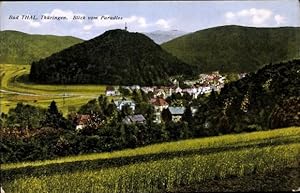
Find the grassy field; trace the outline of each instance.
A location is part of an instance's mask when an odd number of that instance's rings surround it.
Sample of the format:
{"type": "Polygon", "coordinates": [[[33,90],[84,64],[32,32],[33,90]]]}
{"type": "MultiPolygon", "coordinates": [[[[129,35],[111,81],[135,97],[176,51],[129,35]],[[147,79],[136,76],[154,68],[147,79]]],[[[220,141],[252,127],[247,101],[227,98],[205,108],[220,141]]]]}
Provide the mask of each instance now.
{"type": "Polygon", "coordinates": [[[75,108],[76,109],[87,102],[91,99],[96,98],[102,94],[106,94],[105,93],[106,86],[102,85],[47,85],[35,84],[28,82],[20,81],[21,77],[28,75],[30,70],[30,65],[1,64],[0,65],[0,74],[1,84],[0,89],[4,90],[9,92],[0,92],[0,111],[7,113],[10,108],[14,108],[18,102],[22,102],[28,104],[35,105],[43,107],[48,107],[51,101],[55,100],[59,108],[65,115],[71,110],[75,108]]]}
{"type": "MultiPolygon", "coordinates": [[[[83,155],[62,158],[54,160],[6,164],[2,165],[2,183],[6,192],[22,193],[45,192],[79,192],[153,192],[182,192],[182,187],[193,187],[207,181],[220,181],[228,179],[236,180],[236,183],[246,183],[250,180],[246,177],[253,175],[261,177],[260,184],[273,183],[269,181],[264,181],[270,173],[279,173],[290,170],[295,171],[299,170],[300,128],[294,127],[283,129],[250,133],[186,140],[152,145],[144,147],[113,152],[83,155]]],[[[273,187],[277,187],[282,191],[290,191],[297,188],[300,184],[291,183],[284,189],[279,180],[273,187]]],[[[257,191],[271,191],[265,185],[255,187],[257,191]]]]}

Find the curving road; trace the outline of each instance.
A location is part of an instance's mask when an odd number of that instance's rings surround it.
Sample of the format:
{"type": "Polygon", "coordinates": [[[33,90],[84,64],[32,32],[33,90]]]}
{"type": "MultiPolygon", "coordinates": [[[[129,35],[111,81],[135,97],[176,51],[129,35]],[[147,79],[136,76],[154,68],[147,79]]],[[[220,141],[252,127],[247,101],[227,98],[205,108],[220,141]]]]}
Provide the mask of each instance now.
{"type": "Polygon", "coordinates": [[[12,91],[1,89],[0,88],[0,93],[8,94],[12,94],[26,96],[39,96],[56,97],[83,97],[81,98],[88,97],[98,97],[98,95],[90,95],[76,94],[70,93],[54,94],[36,94],[21,92],[12,91]]]}

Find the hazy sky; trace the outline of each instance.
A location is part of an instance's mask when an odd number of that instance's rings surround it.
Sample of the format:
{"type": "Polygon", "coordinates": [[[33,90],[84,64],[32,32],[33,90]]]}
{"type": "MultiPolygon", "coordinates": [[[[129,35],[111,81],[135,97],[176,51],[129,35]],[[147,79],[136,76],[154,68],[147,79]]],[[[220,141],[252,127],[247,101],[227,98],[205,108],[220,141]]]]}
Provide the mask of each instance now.
{"type": "Polygon", "coordinates": [[[75,36],[85,39],[89,39],[99,35],[107,30],[119,28],[123,28],[126,21],[129,31],[148,32],[158,30],[174,30],[174,29],[191,32],[206,28],[223,25],[233,24],[246,26],[267,27],[292,26],[300,26],[300,8],[298,0],[281,0],[273,1],[269,0],[267,1],[179,1],[172,2],[168,1],[158,2],[148,1],[108,2],[42,2],[1,2],[0,6],[1,20],[1,30],[16,30],[34,34],[44,34],[67,35],[75,36]],[[58,21],[54,20],[42,20],[41,15],[50,16],[66,16],[67,20],[58,21]],[[9,19],[10,16],[18,16],[16,15],[35,15],[37,20],[24,20],[19,16],[19,19],[9,19]],[[85,20],[73,20],[74,15],[81,16],[86,16],[85,20]],[[101,16],[116,16],[120,19],[105,19],[101,16]],[[87,16],[99,16],[97,20],[88,20],[87,16]]]}

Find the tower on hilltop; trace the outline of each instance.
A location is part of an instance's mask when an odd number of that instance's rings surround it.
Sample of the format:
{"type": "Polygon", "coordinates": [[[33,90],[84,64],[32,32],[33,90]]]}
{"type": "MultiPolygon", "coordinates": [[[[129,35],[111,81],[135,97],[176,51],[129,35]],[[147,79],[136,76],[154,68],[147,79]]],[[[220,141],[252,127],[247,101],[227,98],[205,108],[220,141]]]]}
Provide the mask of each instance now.
{"type": "Polygon", "coordinates": [[[127,27],[127,23],[125,21],[125,30],[126,32],[128,28],[127,27]]]}

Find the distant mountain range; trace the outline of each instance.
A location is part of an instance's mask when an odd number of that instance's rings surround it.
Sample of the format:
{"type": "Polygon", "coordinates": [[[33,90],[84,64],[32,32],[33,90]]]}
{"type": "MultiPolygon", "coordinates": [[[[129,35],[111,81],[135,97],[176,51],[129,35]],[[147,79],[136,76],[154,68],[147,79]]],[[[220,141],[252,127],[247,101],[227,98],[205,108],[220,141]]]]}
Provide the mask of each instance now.
{"type": "Polygon", "coordinates": [[[6,30],[8,31],[0,31],[0,64],[6,63],[17,64],[27,64],[45,57],[47,57],[56,52],[60,51],[73,45],[79,43],[84,42],[81,39],[69,36],[40,35],[34,35],[16,31],[6,30]]]}
{"type": "Polygon", "coordinates": [[[61,84],[65,83],[72,84],[97,84],[120,85],[165,85],[170,83],[169,77],[175,75],[191,75],[194,73],[190,65],[184,63],[164,50],[152,40],[143,34],[139,33],[133,33],[121,29],[117,30],[110,30],[97,37],[63,50],[48,57],[32,63],[29,80],[40,83],[48,83],[61,84]]]}
{"type": "Polygon", "coordinates": [[[288,60],[296,58],[300,58],[300,27],[261,28],[236,26],[230,25],[232,26],[223,26],[202,30],[179,37],[162,44],[162,46],[165,50],[187,63],[200,68],[200,72],[209,72],[217,70],[225,72],[244,72],[255,71],[267,64],[288,60]]]}
{"type": "Polygon", "coordinates": [[[160,44],[166,42],[183,35],[187,34],[189,32],[179,31],[181,30],[176,30],[164,31],[158,30],[156,31],[145,33],[144,34],[153,40],[155,43],[160,44]]]}
{"type": "MultiPolygon", "coordinates": [[[[230,25],[211,28],[190,33],[176,30],[166,31],[156,31],[144,34],[159,44],[162,41],[161,47],[166,51],[180,60],[184,63],[192,66],[192,70],[197,73],[202,72],[209,72],[217,70],[224,72],[246,72],[255,71],[268,64],[298,58],[300,58],[300,27],[261,28],[247,27],[230,25]]],[[[15,31],[0,31],[0,63],[5,63],[28,64],[50,56],[64,49],[84,41],[78,38],[67,36],[41,35],[33,35],[15,31]]],[[[132,50],[140,47],[132,44],[140,40],[133,40],[128,42],[132,50]]],[[[93,44],[89,51],[93,53],[98,53],[100,58],[103,56],[97,51],[92,51],[96,48],[93,44]]],[[[106,49],[115,49],[115,46],[109,44],[106,49]]],[[[102,44],[102,38],[97,43],[102,44]]],[[[105,55],[107,61],[109,56],[105,55]]],[[[111,41],[117,44],[119,42],[111,41]]],[[[129,59],[134,60],[134,57],[129,59]]],[[[149,60],[148,63],[153,63],[149,60]]]]}
{"type": "MultiPolygon", "coordinates": [[[[53,54],[71,46],[75,44],[83,42],[84,40],[75,37],[67,36],[45,35],[29,34],[17,31],[7,30],[5,31],[0,31],[0,39],[1,43],[0,48],[0,63],[24,64],[28,64],[32,62],[49,56],[53,54]]],[[[165,42],[185,34],[187,34],[187,32],[177,30],[163,31],[159,30],[143,34],[149,37],[153,40],[158,44],[165,42]]]]}

